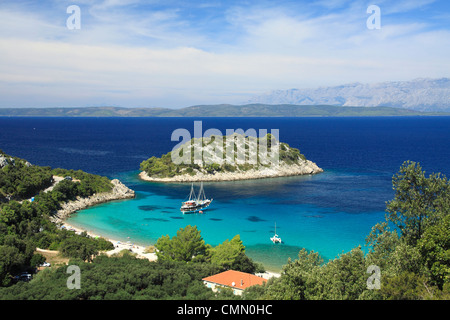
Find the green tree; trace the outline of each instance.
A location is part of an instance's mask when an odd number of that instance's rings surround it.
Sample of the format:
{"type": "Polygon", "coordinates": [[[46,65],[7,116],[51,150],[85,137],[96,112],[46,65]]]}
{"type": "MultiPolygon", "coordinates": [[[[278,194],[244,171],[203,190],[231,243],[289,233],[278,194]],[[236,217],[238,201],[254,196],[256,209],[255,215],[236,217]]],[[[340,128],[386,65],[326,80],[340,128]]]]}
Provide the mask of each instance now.
{"type": "Polygon", "coordinates": [[[313,251],[309,252],[305,249],[302,249],[298,255],[298,259],[292,261],[289,258],[287,265],[283,266],[282,274],[280,278],[268,282],[266,292],[267,298],[278,300],[294,300],[307,299],[307,295],[306,291],[309,285],[310,287],[313,273],[317,271],[319,266],[323,263],[323,260],[318,253],[313,251]]]}
{"type": "Polygon", "coordinates": [[[60,252],[61,252],[63,256],[82,259],[84,261],[92,261],[95,256],[99,253],[94,242],[89,239],[85,237],[77,236],[72,236],[62,241],[60,248],[60,252]]]}
{"type": "Polygon", "coordinates": [[[207,247],[197,227],[188,225],[184,228],[180,228],[177,232],[177,234],[171,238],[167,235],[159,238],[156,244],[158,259],[172,261],[183,261],[187,262],[192,261],[201,261],[206,259],[206,253],[207,247]]]}
{"type": "Polygon", "coordinates": [[[39,254],[34,254],[31,259],[30,261],[30,265],[33,267],[37,267],[44,263],[46,260],[46,259],[43,255],[39,254]]]}
{"type": "Polygon", "coordinates": [[[448,215],[442,219],[435,225],[428,228],[424,233],[418,244],[418,249],[426,266],[429,271],[430,276],[433,282],[442,290],[445,284],[450,284],[450,215],[448,215]]]}
{"type": "Polygon", "coordinates": [[[2,245],[0,248],[0,286],[7,286],[11,284],[12,280],[12,276],[20,270],[22,266],[26,263],[26,256],[17,248],[12,246],[2,245]]]}
{"type": "Polygon", "coordinates": [[[231,239],[231,241],[227,239],[221,244],[215,247],[208,250],[210,256],[211,262],[218,265],[227,270],[231,269],[232,266],[240,254],[245,252],[245,248],[241,240],[239,235],[237,235],[231,239]]]}
{"type": "Polygon", "coordinates": [[[233,270],[245,272],[250,273],[260,272],[264,272],[264,268],[261,264],[256,263],[245,254],[245,247],[238,234],[230,240],[226,240],[221,244],[215,247],[209,247],[207,251],[209,258],[211,263],[219,267],[224,270],[233,270]]]}
{"type": "Polygon", "coordinates": [[[391,231],[389,226],[387,222],[383,222],[375,225],[366,239],[366,244],[369,248],[369,251],[366,257],[367,265],[376,265],[385,271],[389,268],[390,264],[389,262],[391,257],[397,246],[400,242],[400,239],[396,230],[391,231]]]}
{"type": "Polygon", "coordinates": [[[366,290],[367,284],[367,276],[364,254],[359,246],[333,260],[324,265],[319,268],[315,268],[313,273],[310,274],[309,284],[305,291],[305,297],[308,299],[333,300],[356,300],[366,290]]]}
{"type": "Polygon", "coordinates": [[[431,286],[427,284],[425,276],[418,276],[417,274],[410,272],[403,272],[399,274],[392,277],[385,278],[381,287],[380,292],[384,299],[389,300],[421,300],[429,298],[432,298],[433,295],[431,286]]]}
{"type": "Polygon", "coordinates": [[[402,237],[411,244],[415,245],[425,231],[428,226],[437,222],[441,217],[450,213],[449,199],[450,195],[450,186],[445,176],[441,178],[440,174],[433,174],[426,178],[425,174],[420,165],[414,162],[407,161],[402,166],[399,171],[392,179],[393,187],[395,191],[395,198],[387,203],[388,219],[397,226],[401,233],[402,237]]]}

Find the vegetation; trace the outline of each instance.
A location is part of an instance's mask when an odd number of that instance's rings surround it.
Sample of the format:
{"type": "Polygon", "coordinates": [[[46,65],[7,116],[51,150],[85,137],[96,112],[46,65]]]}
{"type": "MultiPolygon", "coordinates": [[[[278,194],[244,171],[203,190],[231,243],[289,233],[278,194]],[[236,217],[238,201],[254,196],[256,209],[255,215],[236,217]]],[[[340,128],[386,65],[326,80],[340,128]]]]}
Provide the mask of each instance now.
{"type": "Polygon", "coordinates": [[[404,299],[416,300],[421,299],[450,299],[450,200],[449,183],[446,178],[435,174],[426,177],[419,164],[407,161],[403,164],[398,174],[393,177],[393,186],[395,190],[395,198],[387,204],[386,221],[375,225],[367,238],[368,253],[365,257],[360,247],[356,248],[325,264],[316,252],[301,250],[297,260],[288,262],[284,267],[280,278],[269,281],[263,289],[259,289],[258,294],[251,293],[251,298],[276,299],[404,299]],[[381,273],[380,291],[367,289],[367,268],[372,265],[379,266],[381,273]]]}
{"type": "Polygon", "coordinates": [[[112,185],[110,181],[107,177],[104,177],[87,173],[80,170],[70,170],[58,168],[51,171],[53,175],[65,177],[68,176],[74,179],[78,180],[75,184],[77,188],[76,192],[77,196],[89,196],[96,193],[107,192],[112,189],[112,185]]]}
{"type": "Polygon", "coordinates": [[[245,247],[237,234],[232,240],[226,240],[221,244],[215,247],[206,244],[202,238],[199,230],[194,226],[189,225],[177,231],[177,235],[171,238],[167,235],[159,238],[156,244],[158,261],[205,262],[211,263],[217,270],[225,271],[230,269],[250,273],[263,272],[264,268],[260,265],[254,262],[245,255],[245,247]]]}
{"type": "Polygon", "coordinates": [[[61,250],[63,254],[69,257],[91,260],[100,250],[113,247],[111,243],[102,239],[92,239],[85,234],[77,235],[73,231],[61,230],[49,220],[60,207],[60,203],[80,197],[86,197],[98,192],[110,190],[112,186],[107,178],[89,174],[79,171],[57,169],[53,170],[49,167],[43,167],[33,166],[24,160],[8,156],[0,152],[0,156],[8,160],[0,170],[1,189],[3,193],[5,202],[0,205],[0,286],[10,286],[14,281],[14,276],[23,271],[32,270],[41,259],[35,252],[35,248],[61,250]],[[41,192],[53,183],[53,175],[71,176],[80,180],[75,182],[70,180],[64,180],[60,182],[49,192],[41,192]],[[27,200],[34,196],[34,201],[27,200]],[[23,201],[18,200],[28,199],[23,201]]]}
{"type": "Polygon", "coordinates": [[[234,135],[224,136],[212,136],[208,138],[192,139],[171,152],[163,155],[159,158],[154,156],[142,162],[140,166],[140,170],[146,172],[149,177],[160,178],[170,178],[179,175],[187,174],[194,175],[198,172],[211,175],[222,172],[244,172],[253,169],[258,169],[262,167],[269,167],[273,162],[271,158],[272,144],[279,143],[278,155],[279,164],[284,163],[288,165],[297,164],[306,158],[298,149],[290,147],[288,144],[278,142],[274,136],[270,134],[260,138],[248,137],[235,133],[234,135]],[[179,156],[184,162],[176,165],[172,160],[173,155],[179,156]],[[229,160],[228,157],[228,148],[235,147],[229,160]],[[266,153],[261,149],[263,142],[267,150],[267,156],[263,158],[266,153]],[[199,148],[201,142],[201,155],[195,154],[199,148]]]}
{"type": "Polygon", "coordinates": [[[52,184],[52,175],[49,167],[43,167],[33,166],[27,162],[21,159],[4,155],[0,149],[0,156],[5,164],[2,168],[0,165],[0,203],[13,199],[20,200],[32,197],[39,192],[39,191],[48,187],[52,184]]]}
{"type": "MultiPolygon", "coordinates": [[[[155,245],[158,260],[154,262],[136,258],[129,252],[112,258],[98,253],[109,248],[106,240],[101,241],[56,228],[48,219],[61,197],[57,191],[38,195],[34,202],[25,201],[21,204],[13,200],[1,206],[0,219],[0,261],[0,299],[230,299],[280,299],[295,300],[342,299],[346,300],[369,299],[450,299],[450,200],[449,183],[446,177],[434,174],[427,177],[418,163],[405,162],[393,179],[394,197],[386,206],[386,220],[375,225],[365,241],[369,252],[365,254],[360,246],[325,263],[317,252],[302,249],[295,260],[289,259],[282,271],[281,277],[271,279],[264,285],[247,288],[242,297],[232,295],[228,290],[215,294],[202,283],[202,278],[230,269],[252,273],[262,271],[262,267],[246,256],[244,246],[238,235],[214,247],[205,243],[199,230],[194,226],[182,227],[174,237],[162,236],[155,245]],[[42,256],[34,253],[35,246],[59,249],[62,253],[72,258],[68,265],[77,265],[81,268],[82,279],[81,290],[69,290],[66,285],[67,277],[66,266],[41,271],[29,282],[22,282],[12,285],[11,275],[17,274],[25,266],[33,266],[43,262],[42,256]],[[378,266],[380,271],[380,289],[368,289],[369,275],[367,271],[370,266],[378,266]]],[[[69,185],[62,190],[70,194],[75,190],[69,185]]]]}
{"type": "Polygon", "coordinates": [[[8,288],[0,288],[0,299],[31,300],[53,299],[62,300],[116,300],[191,299],[201,300],[212,299],[230,299],[235,298],[227,292],[215,294],[203,284],[201,279],[206,275],[212,274],[216,271],[211,269],[212,265],[201,263],[188,263],[176,261],[165,261],[151,262],[145,259],[139,259],[127,253],[120,257],[109,257],[102,255],[95,258],[92,263],[86,263],[79,260],[70,260],[68,265],[79,265],[82,276],[80,290],[69,290],[66,285],[67,278],[66,267],[48,269],[38,273],[33,280],[28,283],[20,283],[8,288]]]}
{"type": "Polygon", "coordinates": [[[174,238],[164,237],[159,239],[156,245],[158,252],[158,260],[154,262],[137,258],[127,251],[114,257],[108,257],[89,250],[94,247],[84,245],[88,238],[70,237],[60,246],[60,251],[80,258],[69,261],[69,265],[79,265],[84,282],[79,290],[69,290],[66,285],[67,278],[66,267],[54,268],[39,272],[30,283],[20,283],[7,288],[0,289],[0,299],[152,299],[238,299],[225,290],[220,293],[214,293],[203,284],[203,278],[231,268],[238,267],[245,268],[241,271],[252,272],[262,271],[260,266],[245,256],[245,248],[238,236],[214,248],[205,244],[200,234],[196,227],[188,226],[179,230],[174,238]]]}

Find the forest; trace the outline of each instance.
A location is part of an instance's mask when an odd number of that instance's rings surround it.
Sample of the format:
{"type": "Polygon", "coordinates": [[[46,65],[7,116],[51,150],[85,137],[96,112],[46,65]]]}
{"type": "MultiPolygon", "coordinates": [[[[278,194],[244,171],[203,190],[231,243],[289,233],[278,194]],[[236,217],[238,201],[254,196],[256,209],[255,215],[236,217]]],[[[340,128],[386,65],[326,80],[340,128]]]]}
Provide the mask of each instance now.
{"type": "Polygon", "coordinates": [[[111,243],[103,239],[93,239],[84,234],[78,235],[73,232],[58,228],[50,219],[60,207],[61,203],[72,200],[79,196],[86,197],[98,192],[111,191],[112,185],[108,178],[77,171],[34,166],[22,159],[5,155],[0,149],[0,157],[5,160],[0,171],[0,190],[3,197],[0,203],[0,287],[13,285],[15,276],[21,272],[32,270],[44,261],[42,255],[35,252],[35,248],[58,250],[64,250],[67,256],[85,259],[100,250],[104,250],[112,247],[111,243]],[[50,192],[41,192],[52,184],[54,176],[70,176],[80,181],[64,180],[60,182],[50,192]]]}
{"type": "MultiPolygon", "coordinates": [[[[252,273],[263,271],[263,267],[245,255],[245,247],[238,235],[215,247],[206,244],[196,226],[181,228],[174,237],[162,236],[155,244],[158,260],[153,262],[137,258],[127,251],[111,257],[104,255],[102,251],[111,249],[111,243],[103,239],[92,239],[85,234],[77,235],[70,231],[58,229],[49,219],[61,202],[80,194],[84,195],[109,188],[104,178],[78,172],[81,182],[68,181],[53,191],[36,195],[34,202],[10,200],[0,206],[0,299],[56,299],[67,300],[110,299],[138,300],[143,299],[183,299],[206,300],[220,299],[277,300],[450,300],[450,185],[448,179],[439,173],[426,176],[419,163],[406,161],[392,178],[394,198],[386,203],[385,219],[374,226],[366,238],[366,253],[360,245],[330,261],[324,261],[319,253],[302,249],[294,259],[289,259],[283,267],[280,278],[272,278],[262,286],[254,286],[247,288],[242,296],[234,296],[230,290],[223,289],[218,293],[214,293],[203,285],[202,278],[229,269],[252,273]],[[39,272],[28,282],[14,282],[12,275],[43,262],[35,248],[45,248],[58,250],[70,258],[69,265],[78,265],[81,271],[81,289],[71,290],[67,288],[67,265],[48,268],[39,272]],[[379,287],[374,289],[369,284],[371,266],[375,266],[380,270],[379,287]]],[[[69,174],[76,176],[76,172],[58,171],[58,174],[69,174]]]]}

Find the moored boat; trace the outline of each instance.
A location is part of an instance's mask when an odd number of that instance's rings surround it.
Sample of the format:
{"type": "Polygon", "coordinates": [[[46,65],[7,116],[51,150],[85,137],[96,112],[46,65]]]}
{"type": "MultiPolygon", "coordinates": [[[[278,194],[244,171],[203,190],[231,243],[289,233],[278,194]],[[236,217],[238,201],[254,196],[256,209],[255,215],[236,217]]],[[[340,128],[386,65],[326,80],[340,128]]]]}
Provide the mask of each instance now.
{"type": "Polygon", "coordinates": [[[189,197],[189,200],[182,202],[182,207],[181,205],[180,211],[184,213],[194,213],[196,212],[205,210],[211,203],[213,199],[207,199],[203,188],[203,183],[202,181],[200,188],[198,196],[195,195],[194,187],[192,183],[191,188],[191,189],[189,197]]]}
{"type": "Polygon", "coordinates": [[[282,242],[281,238],[277,235],[276,230],[276,222],[275,225],[275,231],[274,236],[269,239],[275,244],[276,243],[280,243],[282,242]]]}

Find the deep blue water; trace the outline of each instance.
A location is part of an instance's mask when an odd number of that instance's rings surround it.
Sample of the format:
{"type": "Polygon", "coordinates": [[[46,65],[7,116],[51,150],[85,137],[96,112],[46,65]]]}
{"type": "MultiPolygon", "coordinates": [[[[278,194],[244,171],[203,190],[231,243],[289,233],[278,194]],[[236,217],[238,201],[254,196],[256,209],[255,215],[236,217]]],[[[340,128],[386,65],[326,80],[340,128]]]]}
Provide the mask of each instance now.
{"type": "Polygon", "coordinates": [[[113,238],[122,239],[129,237],[133,242],[145,244],[153,242],[163,234],[174,235],[179,228],[189,224],[198,226],[206,242],[215,245],[238,234],[244,242],[248,254],[272,269],[279,269],[290,257],[295,258],[300,248],[318,251],[328,260],[359,245],[364,246],[364,240],[373,225],[384,219],[385,202],[393,198],[391,179],[405,160],[419,161],[427,173],[441,172],[450,177],[450,117],[376,117],[372,118],[0,118],[0,147],[5,153],[24,158],[34,164],[81,170],[120,179],[137,192],[137,199],[104,204],[82,211],[73,217],[70,222],[113,238]],[[203,131],[214,127],[225,133],[225,129],[279,129],[281,141],[299,149],[309,159],[317,163],[326,172],[313,176],[295,177],[233,182],[205,183],[207,195],[214,198],[214,203],[205,215],[180,215],[179,206],[189,192],[190,184],[175,184],[147,183],[136,179],[140,162],[152,156],[159,156],[170,151],[178,142],[169,140],[174,129],[186,128],[193,134],[194,120],[202,120],[203,131]],[[269,240],[276,221],[278,233],[285,242],[281,245],[272,245],[269,240]]]}

